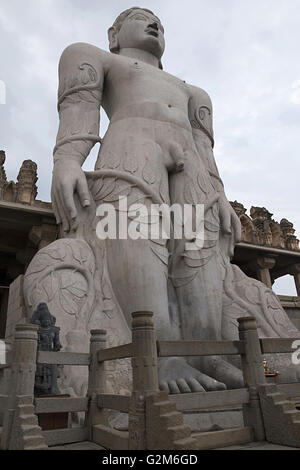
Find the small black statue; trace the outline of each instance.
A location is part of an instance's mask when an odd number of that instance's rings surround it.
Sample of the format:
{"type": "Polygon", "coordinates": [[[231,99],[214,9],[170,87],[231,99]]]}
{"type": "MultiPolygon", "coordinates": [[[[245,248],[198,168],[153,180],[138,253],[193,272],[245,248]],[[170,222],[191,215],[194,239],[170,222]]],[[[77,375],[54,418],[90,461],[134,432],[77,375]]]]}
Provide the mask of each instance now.
{"type": "MultiPolygon", "coordinates": [[[[60,328],[55,326],[56,318],[50,313],[46,303],[40,303],[34,311],[30,322],[39,325],[38,336],[38,351],[58,351],[62,348],[59,339],[59,334],[60,328]]],[[[57,378],[59,377],[57,365],[47,364],[37,364],[35,379],[35,388],[34,392],[35,396],[46,395],[55,395],[59,394],[57,383],[57,378]]]]}

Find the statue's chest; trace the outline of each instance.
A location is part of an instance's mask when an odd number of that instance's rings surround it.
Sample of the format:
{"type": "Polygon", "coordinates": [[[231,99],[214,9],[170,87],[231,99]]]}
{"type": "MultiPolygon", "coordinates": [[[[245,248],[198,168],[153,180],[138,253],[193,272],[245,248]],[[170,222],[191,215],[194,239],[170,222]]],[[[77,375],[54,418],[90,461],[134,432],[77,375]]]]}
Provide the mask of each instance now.
{"type": "Polygon", "coordinates": [[[164,102],[171,99],[182,102],[188,101],[188,94],[186,85],[183,81],[173,76],[140,61],[134,59],[125,62],[121,61],[113,67],[108,75],[109,87],[114,93],[119,92],[133,93],[139,95],[145,99],[158,99],[164,102]]]}
{"type": "Polygon", "coordinates": [[[53,341],[55,336],[54,332],[50,330],[46,330],[40,329],[39,334],[39,340],[40,346],[44,347],[47,346],[52,346],[53,341]]]}

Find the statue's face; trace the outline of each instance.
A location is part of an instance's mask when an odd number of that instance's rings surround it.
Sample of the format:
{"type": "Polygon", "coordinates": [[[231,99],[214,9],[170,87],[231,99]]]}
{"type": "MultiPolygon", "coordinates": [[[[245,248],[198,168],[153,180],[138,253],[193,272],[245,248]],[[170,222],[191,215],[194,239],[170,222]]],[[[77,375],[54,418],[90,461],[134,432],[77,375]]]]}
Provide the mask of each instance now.
{"type": "Polygon", "coordinates": [[[51,326],[51,322],[50,319],[45,316],[42,316],[40,322],[41,322],[41,326],[43,326],[45,328],[49,328],[51,326]]]}
{"type": "Polygon", "coordinates": [[[165,46],[164,35],[164,30],[159,20],[150,13],[143,10],[138,9],[131,12],[124,21],[118,34],[118,41],[120,49],[123,48],[133,48],[145,50],[151,53],[160,59],[164,51],[165,46]]]}

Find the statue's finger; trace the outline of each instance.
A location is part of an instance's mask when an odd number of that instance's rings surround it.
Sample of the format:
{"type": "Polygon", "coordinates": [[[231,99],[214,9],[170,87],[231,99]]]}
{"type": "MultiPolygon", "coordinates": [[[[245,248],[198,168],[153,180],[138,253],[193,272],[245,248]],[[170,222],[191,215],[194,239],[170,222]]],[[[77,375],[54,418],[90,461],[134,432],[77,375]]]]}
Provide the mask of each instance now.
{"type": "Polygon", "coordinates": [[[233,214],[232,215],[232,224],[234,232],[235,237],[235,241],[236,243],[240,241],[241,241],[242,234],[241,231],[241,223],[239,219],[236,215],[235,213],[233,214]]]}
{"type": "Polygon", "coordinates": [[[69,222],[76,218],[77,214],[77,210],[76,209],[74,199],[73,188],[70,184],[63,186],[63,195],[65,203],[65,206],[69,215],[69,222]]]}
{"type": "Polygon", "coordinates": [[[90,206],[90,197],[87,183],[86,179],[82,173],[82,177],[78,179],[77,185],[77,189],[82,207],[86,207],[90,206]]]}
{"type": "Polygon", "coordinates": [[[61,220],[62,222],[62,227],[64,232],[68,232],[70,228],[69,220],[67,212],[65,209],[62,199],[60,195],[60,193],[58,190],[56,197],[57,202],[60,209],[61,220]]]}
{"type": "Polygon", "coordinates": [[[223,233],[230,234],[231,234],[231,215],[227,207],[222,203],[221,203],[219,207],[219,211],[221,226],[223,233]]]}
{"type": "Polygon", "coordinates": [[[56,220],[57,224],[61,224],[62,223],[62,219],[60,214],[59,212],[59,208],[56,199],[55,195],[52,193],[51,197],[52,203],[52,207],[56,220]]]}

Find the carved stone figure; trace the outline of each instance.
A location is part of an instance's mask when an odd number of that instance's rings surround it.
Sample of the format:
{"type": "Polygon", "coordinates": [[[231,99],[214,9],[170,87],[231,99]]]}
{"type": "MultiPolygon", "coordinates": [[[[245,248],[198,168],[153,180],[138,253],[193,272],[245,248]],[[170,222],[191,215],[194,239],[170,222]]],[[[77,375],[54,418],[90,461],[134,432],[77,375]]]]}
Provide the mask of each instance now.
{"type": "MultiPolygon", "coordinates": [[[[46,303],[40,303],[32,315],[31,322],[40,325],[38,332],[38,350],[43,351],[58,351],[62,348],[59,339],[59,328],[55,326],[56,318],[50,313],[46,303]]],[[[57,385],[58,371],[57,365],[37,364],[35,380],[35,387],[34,392],[36,396],[52,394],[58,394],[59,392],[57,385]]]]}
{"type": "Polygon", "coordinates": [[[0,150],[0,199],[3,199],[4,197],[5,189],[7,184],[7,180],[6,173],[4,167],[4,165],[6,157],[5,152],[2,150],[0,150]]]}
{"type": "Polygon", "coordinates": [[[37,180],[37,167],[36,163],[31,160],[25,160],[22,165],[19,172],[17,179],[18,180],[17,187],[17,202],[20,202],[30,204],[34,201],[37,194],[37,188],[36,184],[37,180]]]}
{"type": "Polygon", "coordinates": [[[286,219],[282,219],[280,222],[280,227],[282,231],[285,242],[285,245],[287,249],[294,250],[298,250],[299,248],[299,241],[294,234],[295,234],[295,230],[292,223],[286,219]]]}
{"type": "MultiPolygon", "coordinates": [[[[230,263],[235,244],[241,237],[240,221],[226,197],[213,155],[214,142],[211,99],[204,90],[186,83],[162,70],[161,58],[164,51],[164,29],[159,19],[149,10],[135,7],[121,13],[108,32],[111,53],[85,43],[72,44],[63,52],[59,66],[58,106],[60,122],[54,154],[52,193],[53,208],[65,239],[59,240],[40,251],[30,265],[25,277],[24,292],[29,312],[46,295],[52,304],[63,306],[63,316],[67,319],[64,333],[73,328],[87,338],[91,327],[108,329],[111,344],[128,342],[131,311],[153,310],[158,339],[234,339],[238,338],[237,317],[255,315],[261,336],[298,336],[299,332],[288,319],[275,294],[260,282],[249,278],[237,267],[230,263]],[[186,251],[186,239],[113,239],[100,240],[96,237],[97,207],[105,202],[117,205],[120,196],[128,197],[128,204],[190,204],[194,211],[197,204],[204,204],[205,213],[204,245],[200,250],[186,251]],[[85,173],[81,167],[92,148],[98,141],[101,145],[94,171],[85,173]],[[111,120],[103,140],[99,135],[100,105],[111,120]]],[[[160,387],[173,393],[221,389],[242,386],[242,374],[237,366],[220,357],[187,359],[179,358],[161,359],[159,365],[160,387]]],[[[128,377],[127,372],[121,380],[124,388],[128,377]]],[[[88,344],[85,338],[81,348],[88,344]]]]}

